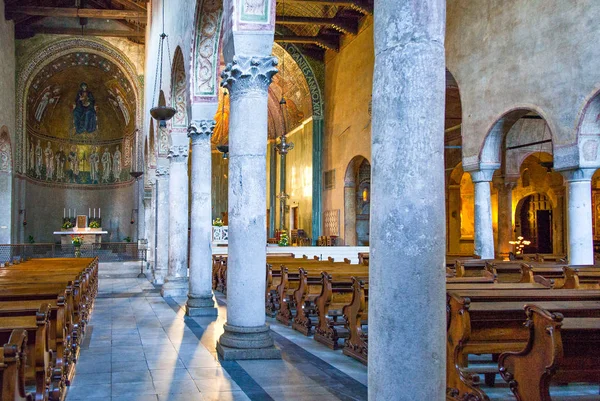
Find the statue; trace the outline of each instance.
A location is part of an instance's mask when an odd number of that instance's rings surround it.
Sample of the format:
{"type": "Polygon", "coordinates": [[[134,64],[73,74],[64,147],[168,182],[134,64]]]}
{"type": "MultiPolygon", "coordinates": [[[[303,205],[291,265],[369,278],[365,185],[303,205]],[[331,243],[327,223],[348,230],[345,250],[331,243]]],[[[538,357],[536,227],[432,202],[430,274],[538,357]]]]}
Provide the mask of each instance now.
{"type": "Polygon", "coordinates": [[[108,183],[110,178],[111,166],[111,156],[108,148],[105,148],[105,152],[103,154],[101,159],[103,166],[103,174],[102,181],[108,183]]]}
{"type": "Polygon", "coordinates": [[[97,109],[94,97],[91,91],[89,91],[86,83],[81,83],[80,87],[73,106],[73,113],[74,125],[76,134],[91,133],[95,132],[97,128],[97,117],[96,113],[97,109]]]}
{"type": "Polygon", "coordinates": [[[51,148],[51,142],[48,142],[47,145],[46,149],[44,151],[45,158],[46,172],[46,180],[52,180],[54,175],[54,154],[51,148]]]}
{"type": "Polygon", "coordinates": [[[35,165],[35,174],[36,178],[41,179],[41,171],[43,162],[42,157],[42,151],[41,142],[39,138],[35,149],[36,164],[35,165]]]}
{"type": "Polygon", "coordinates": [[[121,172],[122,170],[121,161],[121,153],[119,149],[119,146],[117,144],[116,150],[113,157],[113,175],[115,179],[116,183],[120,181],[121,172]]]}
{"type": "Polygon", "coordinates": [[[90,177],[91,183],[99,182],[98,177],[98,176],[100,157],[97,152],[97,147],[94,147],[91,154],[90,155],[89,159],[90,167],[90,177]]]}

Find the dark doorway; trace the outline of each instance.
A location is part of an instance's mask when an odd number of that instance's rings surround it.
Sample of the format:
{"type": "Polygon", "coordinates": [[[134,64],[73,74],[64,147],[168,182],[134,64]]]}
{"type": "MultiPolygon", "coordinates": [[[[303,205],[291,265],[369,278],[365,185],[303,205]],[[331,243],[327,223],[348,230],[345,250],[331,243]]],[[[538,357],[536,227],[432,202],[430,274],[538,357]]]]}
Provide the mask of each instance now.
{"type": "Polygon", "coordinates": [[[531,241],[530,245],[525,247],[523,252],[527,254],[532,253],[553,254],[552,221],[552,205],[546,195],[538,193],[528,196],[520,201],[517,207],[516,222],[517,236],[521,236],[526,240],[531,241]]]}
{"type": "Polygon", "coordinates": [[[537,221],[537,253],[542,253],[549,254],[553,253],[552,240],[552,212],[549,210],[537,210],[536,223],[537,221]]]}

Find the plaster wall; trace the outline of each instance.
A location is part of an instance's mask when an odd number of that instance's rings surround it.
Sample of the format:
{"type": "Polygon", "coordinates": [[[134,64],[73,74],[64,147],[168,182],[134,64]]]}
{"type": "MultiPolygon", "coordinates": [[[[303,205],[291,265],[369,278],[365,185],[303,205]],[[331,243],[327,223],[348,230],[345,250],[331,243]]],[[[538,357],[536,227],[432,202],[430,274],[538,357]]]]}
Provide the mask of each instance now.
{"type": "Polygon", "coordinates": [[[371,164],[371,124],[370,107],[373,77],[374,58],[372,18],[367,18],[364,23],[358,35],[347,39],[343,42],[339,53],[328,52],[325,63],[325,120],[323,159],[323,171],[335,170],[335,188],[323,191],[323,211],[340,209],[340,218],[339,227],[341,237],[344,232],[343,216],[344,212],[344,176],[348,165],[353,158],[359,155],[364,156],[371,164]]]}
{"type": "Polygon", "coordinates": [[[97,190],[79,189],[57,190],[56,188],[27,183],[26,207],[28,224],[25,228],[25,239],[31,234],[37,243],[44,242],[48,243],[59,241],[59,237],[53,235],[53,231],[59,231],[61,227],[64,208],[76,208],[79,215],[87,215],[89,208],[101,208],[102,228],[110,233],[103,237],[103,241],[117,242],[128,236],[134,239],[137,220],[136,215],[136,224],[130,224],[131,214],[134,207],[134,193],[135,183],[118,188],[97,190]]]}
{"type": "MultiPolygon", "coordinates": [[[[0,75],[0,128],[5,127],[8,131],[13,151],[14,152],[15,124],[15,53],[14,26],[12,22],[4,20],[4,0],[0,0],[0,71],[3,71],[0,75]]],[[[12,238],[12,220],[16,218],[18,211],[11,210],[13,198],[13,171],[0,171],[0,243],[10,243],[12,238]]],[[[14,161],[14,154],[12,158],[14,161]]]]}
{"type": "Polygon", "coordinates": [[[580,119],[580,113],[589,98],[600,89],[600,71],[594,61],[600,59],[600,33],[597,23],[600,17],[600,8],[594,0],[573,2],[538,0],[518,0],[499,3],[494,0],[455,0],[447,3],[446,54],[447,66],[460,85],[462,105],[463,158],[465,166],[476,163],[486,135],[496,120],[510,110],[521,107],[533,109],[545,118],[553,135],[556,165],[563,168],[578,164],[579,158],[575,144],[576,129],[580,119]]]}

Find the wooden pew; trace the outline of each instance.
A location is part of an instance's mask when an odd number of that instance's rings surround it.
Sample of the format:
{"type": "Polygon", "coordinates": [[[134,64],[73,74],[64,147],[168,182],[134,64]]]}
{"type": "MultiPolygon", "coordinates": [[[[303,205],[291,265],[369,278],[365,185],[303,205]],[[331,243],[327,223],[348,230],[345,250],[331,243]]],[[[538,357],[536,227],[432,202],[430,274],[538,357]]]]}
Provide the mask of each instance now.
{"type": "MultiPolygon", "coordinates": [[[[213,289],[221,292],[226,293],[227,279],[227,265],[228,255],[213,255],[213,289]]],[[[276,253],[276,254],[267,254],[267,263],[275,264],[284,263],[294,260],[302,260],[295,258],[293,253],[276,253]]]]}
{"type": "Polygon", "coordinates": [[[499,362],[499,369],[502,376],[509,384],[511,390],[518,400],[535,401],[551,401],[549,387],[552,382],[564,384],[572,382],[582,382],[600,384],[600,318],[564,318],[561,313],[554,313],[535,305],[527,305],[525,309],[527,317],[526,327],[528,332],[528,339],[524,348],[518,352],[507,352],[500,355],[499,362]]]}
{"type": "Polygon", "coordinates": [[[20,329],[13,329],[8,340],[0,349],[0,401],[33,401],[33,394],[27,393],[25,387],[25,367],[27,359],[27,345],[28,335],[26,330],[20,329]]]}
{"type": "Polygon", "coordinates": [[[344,344],[343,353],[356,359],[366,365],[368,358],[368,333],[363,330],[367,324],[368,318],[368,281],[364,281],[352,276],[352,288],[353,290],[351,303],[343,307],[343,315],[346,323],[345,326],[348,331],[348,336],[344,344]]]}
{"type": "Polygon", "coordinates": [[[358,255],[359,264],[361,264],[367,266],[369,265],[369,253],[367,252],[359,252],[358,255]]]}
{"type": "Polygon", "coordinates": [[[498,354],[505,352],[522,350],[527,340],[527,332],[522,324],[527,320],[523,308],[524,303],[535,302],[550,310],[560,312],[570,317],[600,316],[600,291],[556,290],[547,289],[507,290],[494,289],[494,290],[479,289],[469,290],[448,291],[448,299],[449,317],[447,343],[447,386],[451,395],[466,399],[479,400],[488,400],[487,396],[478,386],[478,376],[471,375],[466,369],[468,365],[467,360],[469,354],[498,354]]]}

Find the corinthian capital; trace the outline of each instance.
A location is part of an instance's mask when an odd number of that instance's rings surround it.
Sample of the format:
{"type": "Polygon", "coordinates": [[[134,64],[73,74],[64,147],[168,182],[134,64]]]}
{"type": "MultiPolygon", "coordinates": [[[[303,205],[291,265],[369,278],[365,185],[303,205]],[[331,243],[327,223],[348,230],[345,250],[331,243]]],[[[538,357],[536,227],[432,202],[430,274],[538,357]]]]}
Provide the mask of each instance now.
{"type": "Polygon", "coordinates": [[[204,137],[208,138],[212,135],[216,122],[213,120],[196,120],[191,123],[188,128],[188,137],[191,137],[192,143],[196,143],[199,139],[204,137]]]}
{"type": "Polygon", "coordinates": [[[184,145],[175,145],[170,147],[168,157],[171,161],[172,162],[184,162],[187,160],[188,154],[188,147],[184,145]]]}
{"type": "Polygon", "coordinates": [[[230,91],[232,99],[241,94],[252,91],[267,92],[269,86],[273,77],[278,71],[276,67],[278,63],[277,58],[273,56],[259,57],[234,56],[233,62],[228,64],[221,75],[222,80],[221,85],[230,91]]]}
{"type": "Polygon", "coordinates": [[[158,166],[156,169],[156,176],[159,177],[165,177],[169,175],[169,169],[166,167],[162,166],[158,166]]]}

